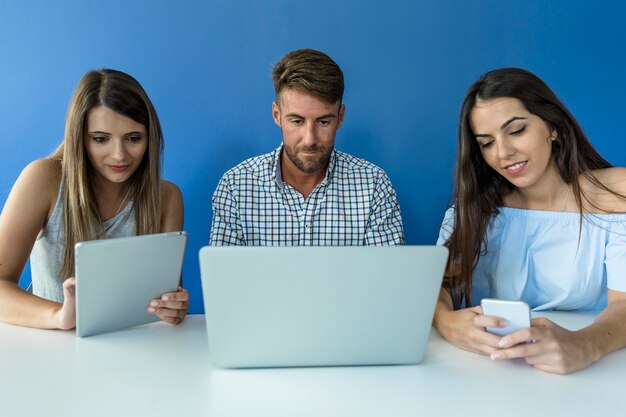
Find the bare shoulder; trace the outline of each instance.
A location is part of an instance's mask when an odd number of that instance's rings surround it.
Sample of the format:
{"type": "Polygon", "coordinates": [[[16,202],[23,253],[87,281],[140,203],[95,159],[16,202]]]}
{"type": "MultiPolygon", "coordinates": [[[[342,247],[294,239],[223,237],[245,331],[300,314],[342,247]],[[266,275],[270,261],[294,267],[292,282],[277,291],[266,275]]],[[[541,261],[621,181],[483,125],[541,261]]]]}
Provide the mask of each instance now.
{"type": "Polygon", "coordinates": [[[57,159],[46,158],[42,158],[32,162],[24,168],[23,173],[27,173],[29,175],[33,175],[38,177],[42,176],[49,179],[54,178],[58,181],[60,181],[62,167],[61,165],[61,161],[57,159]]]}
{"type": "Polygon", "coordinates": [[[608,186],[612,183],[617,186],[619,184],[622,188],[623,191],[626,191],[626,167],[611,167],[592,171],[593,175],[604,184],[608,186]]]}
{"type": "Polygon", "coordinates": [[[59,190],[61,177],[61,162],[50,159],[41,159],[33,162],[24,168],[13,187],[0,216],[0,227],[2,233],[26,244],[20,252],[20,256],[24,253],[28,254],[38,233],[46,224],[50,214],[55,206],[59,190]]]}
{"type": "Polygon", "coordinates": [[[163,232],[170,231],[177,231],[182,230],[184,219],[184,207],[182,194],[179,188],[175,184],[161,179],[162,205],[162,221],[161,228],[163,232]]]}
{"type": "Polygon", "coordinates": [[[583,174],[580,178],[581,187],[586,196],[602,211],[626,213],[626,168],[622,167],[614,167],[591,171],[590,173],[600,184],[595,183],[583,174]]]}
{"type": "Polygon", "coordinates": [[[48,158],[42,158],[34,161],[27,165],[21,173],[16,185],[29,191],[29,193],[40,198],[45,197],[55,202],[59,190],[62,174],[61,161],[48,158]]]}
{"type": "Polygon", "coordinates": [[[169,205],[173,203],[178,203],[182,204],[182,193],[178,187],[173,183],[165,180],[161,180],[161,184],[162,200],[165,206],[169,205]]]}

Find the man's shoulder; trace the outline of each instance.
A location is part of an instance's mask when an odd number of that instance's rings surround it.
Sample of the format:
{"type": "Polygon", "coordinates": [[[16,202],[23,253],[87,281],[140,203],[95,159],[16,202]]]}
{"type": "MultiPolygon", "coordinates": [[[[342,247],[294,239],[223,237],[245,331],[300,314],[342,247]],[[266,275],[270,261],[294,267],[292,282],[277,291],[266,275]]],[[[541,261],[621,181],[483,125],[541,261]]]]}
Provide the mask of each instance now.
{"type": "Polygon", "coordinates": [[[238,181],[238,179],[248,177],[253,177],[261,179],[265,179],[271,177],[273,174],[272,170],[273,170],[275,159],[275,155],[276,151],[275,150],[271,152],[249,158],[241,162],[227,171],[221,178],[232,181],[238,181]]]}
{"type": "Polygon", "coordinates": [[[348,175],[356,173],[367,173],[365,174],[380,176],[380,175],[387,176],[384,170],[376,165],[366,160],[341,151],[336,150],[336,159],[337,157],[335,168],[336,172],[342,173],[348,175]]]}

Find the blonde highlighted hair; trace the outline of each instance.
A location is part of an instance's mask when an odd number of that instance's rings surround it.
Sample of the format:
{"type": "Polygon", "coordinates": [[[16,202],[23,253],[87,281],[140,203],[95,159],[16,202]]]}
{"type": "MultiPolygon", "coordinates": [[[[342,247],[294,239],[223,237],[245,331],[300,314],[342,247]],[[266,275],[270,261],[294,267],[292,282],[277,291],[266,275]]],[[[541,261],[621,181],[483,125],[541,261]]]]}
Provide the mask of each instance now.
{"type": "Polygon", "coordinates": [[[99,214],[94,185],[94,169],[87,155],[84,143],[85,139],[87,115],[94,107],[104,106],[145,126],[147,131],[148,146],[142,161],[129,180],[129,196],[133,199],[136,227],[135,233],[139,235],[159,232],[161,220],[161,192],[160,177],[163,149],[163,140],[161,126],[155,110],[145,91],[137,81],[129,75],[119,71],[108,69],[88,71],[80,81],[74,93],[69,106],[66,119],[64,139],[50,158],[62,160],[62,205],[63,209],[62,226],[65,237],[62,265],[60,272],[63,279],[74,275],[74,245],[79,242],[104,238],[104,227],[99,214]]]}

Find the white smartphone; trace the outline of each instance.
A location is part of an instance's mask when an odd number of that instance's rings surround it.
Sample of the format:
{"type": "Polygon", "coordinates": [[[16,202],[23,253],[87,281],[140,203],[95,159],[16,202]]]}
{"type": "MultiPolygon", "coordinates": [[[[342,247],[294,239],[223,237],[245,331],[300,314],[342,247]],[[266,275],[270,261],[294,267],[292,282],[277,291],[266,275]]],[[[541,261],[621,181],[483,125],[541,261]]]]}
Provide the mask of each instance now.
{"type": "Polygon", "coordinates": [[[508,325],[503,328],[486,327],[488,332],[502,336],[509,334],[518,330],[531,327],[530,309],[527,303],[522,301],[510,301],[494,299],[484,299],[480,302],[484,316],[493,316],[501,318],[507,321],[508,325]]]}

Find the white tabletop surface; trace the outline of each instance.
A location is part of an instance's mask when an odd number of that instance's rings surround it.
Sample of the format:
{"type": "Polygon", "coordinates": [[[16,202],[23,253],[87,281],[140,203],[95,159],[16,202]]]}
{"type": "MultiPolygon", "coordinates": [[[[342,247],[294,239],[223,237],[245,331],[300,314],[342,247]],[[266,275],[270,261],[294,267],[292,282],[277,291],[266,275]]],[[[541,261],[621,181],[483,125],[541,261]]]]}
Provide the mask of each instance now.
{"type": "MultiPolygon", "coordinates": [[[[82,339],[76,337],[74,332],[39,330],[0,324],[0,416],[185,416],[291,416],[395,416],[449,416],[510,417],[623,415],[626,408],[626,350],[614,353],[587,369],[568,376],[551,375],[535,370],[520,361],[492,362],[489,358],[459,350],[446,342],[432,330],[425,359],[419,366],[398,366],[270,369],[256,370],[222,370],[211,367],[208,355],[204,316],[194,314],[178,327],[157,323],[123,331],[82,339]]],[[[594,319],[591,313],[549,313],[549,317],[561,325],[573,329],[585,326],[594,319]]]]}

